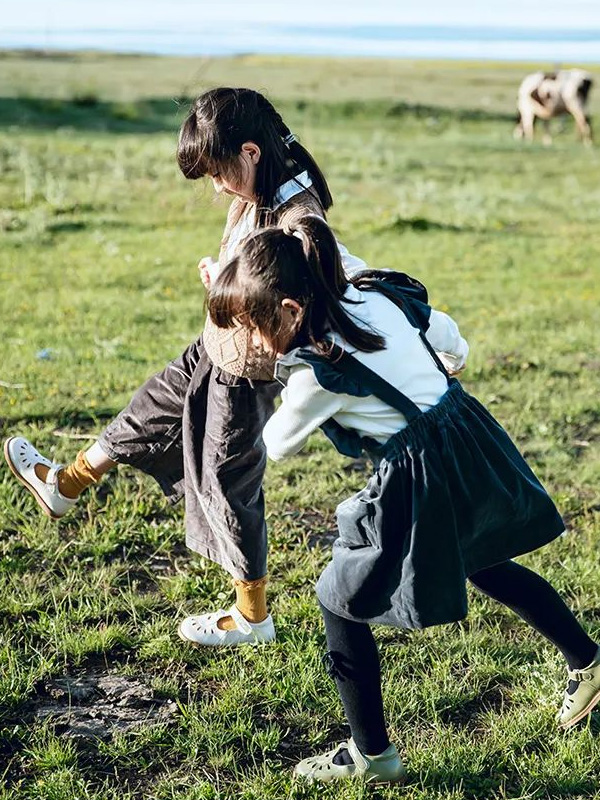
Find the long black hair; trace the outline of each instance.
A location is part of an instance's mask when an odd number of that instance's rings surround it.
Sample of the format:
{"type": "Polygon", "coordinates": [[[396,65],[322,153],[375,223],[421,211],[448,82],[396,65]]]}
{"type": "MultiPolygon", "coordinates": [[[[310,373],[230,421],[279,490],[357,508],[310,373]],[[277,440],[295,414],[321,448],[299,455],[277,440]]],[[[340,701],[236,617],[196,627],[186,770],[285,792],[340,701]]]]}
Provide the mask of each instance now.
{"type": "Polygon", "coordinates": [[[226,265],[211,288],[208,300],[208,312],[217,327],[228,328],[238,325],[257,329],[270,343],[278,343],[282,332],[282,299],[289,298],[297,302],[303,310],[301,325],[294,340],[295,345],[311,344],[321,353],[330,354],[332,342],[329,333],[337,333],[351,346],[366,352],[384,349],[385,342],[382,336],[353,322],[350,306],[357,303],[343,297],[349,284],[344,272],[336,240],[327,224],[317,216],[307,215],[287,229],[270,227],[253,234],[244,241],[236,257],[226,265]]]}
{"type": "Polygon", "coordinates": [[[272,104],[260,93],[250,89],[222,87],[209,90],[197,98],[180,129],[177,156],[179,166],[186,179],[196,179],[217,173],[239,178],[239,157],[243,143],[251,140],[261,148],[261,156],[257,168],[255,191],[260,225],[270,224],[269,211],[273,205],[276,192],[280,185],[303,171],[308,171],[324,212],[330,208],[333,201],[325,177],[309,152],[297,141],[272,104]]]}

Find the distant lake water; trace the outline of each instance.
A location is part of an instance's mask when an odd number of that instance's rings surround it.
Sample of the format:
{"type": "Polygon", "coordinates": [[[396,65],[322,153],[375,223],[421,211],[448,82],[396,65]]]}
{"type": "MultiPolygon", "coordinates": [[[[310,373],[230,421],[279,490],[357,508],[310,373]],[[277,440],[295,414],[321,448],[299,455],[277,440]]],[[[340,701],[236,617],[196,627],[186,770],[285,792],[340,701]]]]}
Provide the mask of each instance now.
{"type": "Polygon", "coordinates": [[[217,25],[213,23],[200,28],[146,29],[41,29],[0,30],[0,48],[32,48],[64,50],[90,49],[123,52],[180,55],[229,55],[245,53],[424,58],[482,59],[547,61],[551,64],[563,62],[600,62],[600,30],[550,30],[505,28],[377,25],[346,26],[228,25],[217,25]]]}

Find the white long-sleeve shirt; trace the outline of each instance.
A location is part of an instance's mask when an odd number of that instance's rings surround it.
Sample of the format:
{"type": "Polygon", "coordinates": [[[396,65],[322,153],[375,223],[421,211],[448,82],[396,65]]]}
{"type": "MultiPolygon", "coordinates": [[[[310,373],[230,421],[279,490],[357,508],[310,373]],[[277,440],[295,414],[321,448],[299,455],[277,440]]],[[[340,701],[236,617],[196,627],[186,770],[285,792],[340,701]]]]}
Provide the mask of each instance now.
{"type": "MultiPolygon", "coordinates": [[[[331,417],[344,427],[383,443],[408,424],[405,417],[398,411],[374,396],[360,397],[328,391],[319,384],[311,366],[303,364],[293,367],[282,395],[282,403],[265,427],[263,435],[269,457],[277,461],[297,453],[305,444],[310,434],[331,417]]],[[[446,390],[447,383],[420,338],[418,330],[413,327],[397,305],[378,292],[361,292],[351,285],[345,295],[348,299],[361,301],[361,305],[348,305],[349,312],[357,323],[378,333],[386,339],[386,349],[370,353],[358,351],[336,336],[336,342],[355,357],[412,400],[423,411],[436,405],[446,390]]],[[[449,369],[458,370],[465,366],[469,345],[461,336],[457,325],[447,314],[432,309],[427,338],[449,369]]]]}

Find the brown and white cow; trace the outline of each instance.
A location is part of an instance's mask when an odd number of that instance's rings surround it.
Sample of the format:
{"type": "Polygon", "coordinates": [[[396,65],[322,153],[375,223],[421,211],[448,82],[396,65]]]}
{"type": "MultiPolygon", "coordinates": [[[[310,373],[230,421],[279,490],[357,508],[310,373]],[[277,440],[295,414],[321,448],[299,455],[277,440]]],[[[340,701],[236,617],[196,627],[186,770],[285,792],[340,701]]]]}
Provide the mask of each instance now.
{"type": "Polygon", "coordinates": [[[586,107],[593,80],[589,72],[579,69],[569,69],[550,73],[538,72],[526,76],[519,87],[517,104],[519,115],[518,122],[514,132],[515,138],[525,138],[532,142],[534,135],[534,124],[537,117],[543,120],[545,129],[544,142],[550,144],[549,120],[554,117],[570,113],[575,121],[580,137],[585,144],[592,144],[592,135],[589,120],[586,114],[586,107]]]}

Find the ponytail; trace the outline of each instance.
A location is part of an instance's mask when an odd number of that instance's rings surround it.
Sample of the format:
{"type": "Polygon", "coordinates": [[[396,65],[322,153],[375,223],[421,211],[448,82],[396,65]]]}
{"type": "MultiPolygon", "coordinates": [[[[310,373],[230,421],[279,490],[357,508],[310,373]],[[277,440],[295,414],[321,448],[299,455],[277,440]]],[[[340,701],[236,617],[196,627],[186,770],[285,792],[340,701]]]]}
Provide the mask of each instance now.
{"type": "MultiPolygon", "coordinates": [[[[290,129],[282,122],[281,135],[285,146],[287,147],[291,161],[296,164],[300,171],[307,171],[311,178],[315,190],[319,198],[322,207],[324,211],[329,210],[333,204],[333,199],[326,181],[325,177],[312,156],[309,152],[298,140],[295,134],[291,133],[290,129]]],[[[282,118],[277,114],[280,120],[282,118]]]]}
{"type": "Polygon", "coordinates": [[[311,177],[314,187],[324,211],[329,210],[333,204],[333,199],[326,181],[325,177],[312,156],[306,148],[295,138],[288,147],[290,152],[290,157],[302,170],[306,170],[311,177]]]}
{"type": "Polygon", "coordinates": [[[303,309],[302,321],[293,343],[296,347],[309,344],[323,354],[330,355],[332,348],[331,332],[338,334],[352,347],[365,352],[373,352],[385,348],[385,342],[382,336],[357,324],[349,307],[358,303],[344,297],[349,284],[344,272],[336,240],[328,226],[319,216],[308,215],[290,224],[284,229],[268,228],[250,237],[243,243],[238,256],[227,265],[211,289],[208,304],[209,315],[217,326],[227,328],[239,325],[257,328],[266,339],[276,345],[282,336],[282,299],[294,299],[303,309]]]}
{"type": "Polygon", "coordinates": [[[373,352],[384,348],[385,344],[381,336],[360,326],[352,320],[352,312],[348,309],[348,305],[356,305],[361,301],[352,301],[344,297],[349,284],[345,274],[337,242],[328,225],[320,218],[314,215],[306,215],[288,229],[292,236],[298,237],[302,243],[307,269],[314,287],[313,301],[305,307],[304,327],[305,332],[311,344],[322,353],[330,354],[333,343],[325,336],[329,332],[337,333],[351,346],[365,352],[373,352]]]}
{"type": "MultiPolygon", "coordinates": [[[[267,124],[271,123],[284,149],[284,156],[287,171],[292,173],[291,178],[303,171],[307,171],[310,176],[323,210],[327,211],[333,204],[333,199],[324,175],[311,155],[298,140],[284,121],[281,115],[264,95],[254,92],[260,110],[267,124]]],[[[273,199],[266,205],[270,207],[273,199]]],[[[274,186],[274,192],[279,187],[274,186]]]]}

